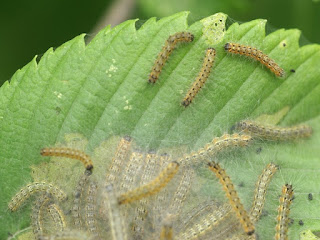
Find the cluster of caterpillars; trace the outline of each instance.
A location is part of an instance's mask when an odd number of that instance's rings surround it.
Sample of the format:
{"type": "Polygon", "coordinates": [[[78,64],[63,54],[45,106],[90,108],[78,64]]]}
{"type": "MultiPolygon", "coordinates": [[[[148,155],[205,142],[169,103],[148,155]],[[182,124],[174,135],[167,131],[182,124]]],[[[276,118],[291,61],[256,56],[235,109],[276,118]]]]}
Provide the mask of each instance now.
{"type": "MultiPolygon", "coordinates": [[[[152,68],[148,81],[153,84],[157,81],[159,77],[163,67],[171,54],[176,47],[177,43],[186,42],[192,42],[194,39],[194,35],[189,32],[179,32],[169,36],[157,57],[152,68]]],[[[285,71],[273,60],[266,54],[262,52],[262,51],[250,46],[247,46],[236,43],[225,43],[224,48],[227,52],[246,56],[258,61],[269,69],[278,77],[285,77],[285,71]]],[[[216,54],[216,50],[210,47],[206,50],[205,55],[202,66],[194,82],[186,94],[184,98],[181,103],[185,107],[189,106],[200,90],[203,87],[209,76],[214,63],[215,58],[216,54]]]]}
{"type": "MultiPolygon", "coordinates": [[[[252,207],[249,211],[245,209],[232,182],[231,178],[215,159],[218,154],[228,148],[245,147],[255,138],[279,141],[286,141],[309,137],[312,133],[312,129],[306,125],[299,125],[291,127],[268,126],[251,120],[245,120],[235,124],[235,129],[241,133],[228,134],[215,138],[199,150],[175,159],[166,154],[162,154],[132,150],[132,140],[129,136],[121,139],[111,163],[106,172],[105,182],[96,178],[94,173],[95,165],[88,154],[75,149],[58,147],[41,149],[41,156],[61,157],[79,160],[83,163],[85,171],[79,179],[72,196],[67,196],[62,189],[50,183],[44,182],[33,182],[21,189],[8,204],[9,209],[13,212],[18,210],[28,198],[35,196],[31,214],[32,227],[35,238],[44,240],[63,239],[111,239],[116,240],[139,239],[183,240],[200,239],[256,239],[255,226],[259,220],[264,206],[268,186],[278,167],[270,162],[263,170],[257,181],[252,207]],[[228,200],[225,204],[213,200],[201,202],[191,210],[183,211],[183,207],[188,203],[188,198],[195,174],[192,166],[196,164],[201,164],[213,172],[221,184],[228,200]]],[[[156,83],[166,62],[178,43],[185,42],[192,42],[194,38],[193,34],[188,32],[178,32],[167,39],[152,68],[149,78],[149,83],[156,83]]],[[[282,189],[278,211],[275,240],[288,239],[289,212],[293,197],[293,187],[287,183],[282,189]]],[[[255,48],[234,43],[226,43],[224,47],[227,52],[248,56],[258,61],[267,67],[278,77],[283,77],[286,73],[274,61],[261,51],[255,48]]],[[[189,106],[209,77],[217,51],[213,48],[207,48],[200,72],[181,103],[185,107],[189,106]]]]}
{"type": "MultiPolygon", "coordinates": [[[[282,140],[278,138],[283,135],[285,140],[307,137],[311,135],[311,128],[305,125],[288,128],[273,127],[272,129],[252,121],[241,121],[236,127],[245,133],[239,134],[228,134],[215,138],[199,150],[173,160],[169,155],[152,152],[146,153],[142,151],[132,150],[132,141],[131,137],[125,137],[120,140],[113,158],[106,172],[106,180],[102,181],[95,178],[93,160],[86,154],[76,149],[56,147],[41,149],[41,156],[63,157],[78,160],[83,163],[85,171],[79,179],[72,196],[67,196],[62,189],[48,182],[34,182],[21,189],[8,204],[10,211],[17,211],[27,199],[35,195],[31,216],[33,233],[36,239],[111,239],[115,240],[138,239],[159,239],[163,240],[184,239],[256,239],[255,225],[259,220],[264,206],[267,189],[272,177],[276,173],[278,168],[275,164],[271,163],[266,166],[257,181],[253,202],[249,212],[245,209],[229,176],[219,163],[214,161],[220,152],[230,148],[246,147],[256,135],[260,138],[282,140]],[[188,201],[189,194],[195,175],[192,166],[199,163],[211,170],[219,180],[228,199],[228,203],[223,204],[212,200],[200,202],[193,210],[183,211],[183,207],[188,201]],[[272,133],[277,136],[271,138],[272,133]]],[[[290,207],[293,197],[293,190],[291,185],[283,185],[278,211],[275,240],[287,239],[290,207]]]]}

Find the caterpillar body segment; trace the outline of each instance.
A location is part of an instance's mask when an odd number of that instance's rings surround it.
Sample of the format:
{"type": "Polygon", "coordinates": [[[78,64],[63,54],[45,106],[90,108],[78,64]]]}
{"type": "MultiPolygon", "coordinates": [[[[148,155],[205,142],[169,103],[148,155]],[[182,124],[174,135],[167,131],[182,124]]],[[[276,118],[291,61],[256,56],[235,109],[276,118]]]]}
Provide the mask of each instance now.
{"type": "Polygon", "coordinates": [[[97,201],[96,203],[98,187],[96,183],[95,182],[91,182],[88,187],[86,200],[85,213],[86,216],[85,219],[88,231],[93,235],[100,239],[100,232],[98,228],[98,224],[96,220],[97,218],[97,201]]]}
{"type": "Polygon", "coordinates": [[[47,156],[64,157],[81,161],[84,165],[87,170],[92,170],[93,168],[93,164],[91,159],[88,155],[81,151],[70,148],[64,148],[56,147],[58,148],[52,147],[54,148],[43,148],[40,153],[43,156],[47,156]]]}
{"type": "Polygon", "coordinates": [[[64,201],[67,197],[67,195],[59,188],[49,183],[43,182],[35,182],[29,184],[25,187],[21,188],[19,192],[12,198],[8,205],[8,206],[11,211],[15,211],[32,195],[38,192],[47,192],[54,196],[56,198],[61,201],[64,201]]]}
{"type": "Polygon", "coordinates": [[[128,161],[127,166],[125,169],[122,180],[120,186],[121,192],[125,192],[133,188],[137,182],[137,180],[140,174],[139,174],[141,169],[143,166],[142,162],[144,161],[144,154],[141,152],[132,152],[132,153],[128,161]]]}
{"type": "Polygon", "coordinates": [[[54,204],[50,204],[47,209],[47,210],[50,215],[52,219],[55,224],[56,229],[58,232],[63,231],[66,227],[65,215],[64,214],[62,210],[58,205],[54,204]]]}
{"type": "Polygon", "coordinates": [[[217,155],[219,153],[227,149],[235,147],[244,147],[248,146],[252,139],[253,138],[249,135],[244,135],[246,134],[241,135],[236,133],[236,134],[229,135],[231,134],[224,134],[223,136],[214,138],[211,142],[207,144],[202,148],[200,148],[197,152],[193,152],[190,154],[186,155],[182,158],[178,160],[179,163],[188,162],[197,162],[205,160],[209,157],[213,157],[217,155]]]}
{"type": "Polygon", "coordinates": [[[249,120],[243,120],[236,124],[236,129],[252,136],[252,137],[256,137],[267,140],[282,141],[286,141],[298,139],[303,138],[307,138],[311,136],[313,131],[311,127],[303,124],[289,127],[285,127],[269,125],[265,125],[255,121],[249,120]]]}
{"type": "Polygon", "coordinates": [[[201,237],[205,236],[211,232],[220,222],[224,217],[228,217],[230,213],[231,208],[225,205],[218,207],[214,205],[210,204],[199,209],[187,219],[183,225],[182,231],[178,234],[176,239],[181,239],[190,240],[201,239],[201,237]]]}
{"type": "Polygon", "coordinates": [[[277,222],[276,229],[275,240],[288,240],[288,230],[289,220],[290,206],[292,202],[293,196],[293,190],[292,185],[286,184],[282,187],[282,194],[280,198],[280,203],[278,209],[277,222]]]}
{"type": "Polygon", "coordinates": [[[262,52],[262,51],[257,49],[250,46],[243,45],[236,43],[226,43],[224,47],[226,51],[235,54],[244,55],[249,57],[258,61],[269,69],[278,77],[284,77],[285,75],[285,71],[273,60],[267,55],[262,52]]]}
{"type": "Polygon", "coordinates": [[[42,236],[44,236],[44,232],[43,225],[44,225],[43,220],[43,210],[48,204],[50,200],[49,196],[46,194],[42,194],[41,196],[37,198],[32,208],[31,223],[33,231],[33,233],[36,239],[41,239],[42,236]]]}
{"type": "Polygon", "coordinates": [[[83,196],[85,191],[88,187],[89,185],[88,183],[91,175],[91,171],[87,170],[82,174],[82,175],[79,180],[74,193],[74,198],[73,202],[72,209],[71,209],[74,227],[79,230],[83,228],[83,224],[81,216],[81,205],[83,201],[83,196]]]}
{"type": "Polygon", "coordinates": [[[212,161],[208,163],[209,167],[210,170],[216,174],[216,176],[220,181],[222,185],[227,197],[228,197],[230,204],[233,208],[244,230],[247,234],[247,235],[251,235],[254,233],[255,229],[253,224],[248,214],[244,208],[240,200],[232,182],[229,176],[228,176],[223,168],[221,168],[219,164],[212,161]]]}
{"type": "Polygon", "coordinates": [[[185,96],[181,104],[185,107],[189,106],[202,87],[203,87],[209,76],[213,65],[216,53],[216,50],[213,48],[208,48],[206,51],[206,55],[203,61],[203,65],[197,77],[185,96]]]}
{"type": "Polygon", "coordinates": [[[117,149],[115,155],[112,159],[111,166],[110,164],[109,170],[106,177],[106,183],[108,184],[112,183],[113,184],[113,188],[117,189],[118,188],[118,184],[119,178],[122,168],[122,167],[125,163],[126,158],[130,151],[132,140],[130,137],[125,137],[120,140],[120,141],[117,147],[117,149]]]}
{"type": "Polygon", "coordinates": [[[127,240],[128,236],[127,237],[126,227],[124,224],[121,214],[120,210],[120,206],[114,191],[112,184],[106,186],[103,190],[104,207],[105,209],[108,213],[112,239],[115,240],[127,240]]]}
{"type": "Polygon", "coordinates": [[[168,211],[167,212],[171,215],[178,215],[180,212],[184,202],[185,202],[188,193],[189,193],[194,175],[195,175],[194,170],[189,168],[184,168],[182,169],[183,173],[180,182],[174,194],[170,204],[168,207],[168,211]]]}
{"type": "Polygon", "coordinates": [[[249,216],[250,214],[251,221],[254,223],[258,221],[261,215],[265,201],[266,193],[268,187],[272,177],[278,169],[276,165],[272,163],[271,163],[266,166],[261,175],[260,175],[258,180],[256,186],[255,194],[253,204],[249,216]]]}
{"type": "Polygon", "coordinates": [[[153,66],[148,80],[149,82],[155,84],[159,77],[163,67],[171,54],[176,47],[177,44],[181,42],[192,42],[194,38],[194,35],[188,32],[179,32],[177,33],[172,35],[166,40],[165,44],[162,48],[162,49],[158,55],[153,66]]]}
{"type": "Polygon", "coordinates": [[[162,171],[161,171],[159,175],[151,181],[150,182],[135,189],[127,192],[119,196],[118,200],[120,204],[124,204],[139,200],[145,197],[155,194],[165,187],[168,183],[174,176],[177,172],[179,168],[179,164],[176,162],[172,162],[162,171]]]}

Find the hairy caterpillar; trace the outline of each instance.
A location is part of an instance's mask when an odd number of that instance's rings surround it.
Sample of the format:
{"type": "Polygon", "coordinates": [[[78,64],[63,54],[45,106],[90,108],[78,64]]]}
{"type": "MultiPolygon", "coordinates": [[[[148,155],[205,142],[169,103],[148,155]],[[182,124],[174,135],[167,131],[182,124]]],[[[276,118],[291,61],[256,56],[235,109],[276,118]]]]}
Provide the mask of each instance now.
{"type": "Polygon", "coordinates": [[[221,220],[226,217],[231,213],[231,209],[229,205],[217,206],[211,203],[207,204],[200,209],[195,209],[194,213],[187,219],[185,223],[182,231],[178,234],[176,239],[180,239],[191,240],[199,239],[212,231],[214,227],[218,225],[221,220]]]}
{"type": "MultiPolygon", "coordinates": [[[[153,152],[149,152],[146,156],[143,163],[144,169],[143,168],[141,179],[139,184],[144,185],[150,181],[157,173],[157,167],[159,163],[160,158],[157,154],[153,152]]],[[[133,232],[134,238],[142,238],[143,230],[142,226],[147,220],[147,216],[148,212],[147,207],[150,203],[148,198],[144,198],[140,200],[138,205],[135,209],[136,214],[135,221],[135,227],[132,228],[133,232]]]]}
{"type": "Polygon", "coordinates": [[[277,77],[281,77],[285,76],[285,72],[275,61],[270,58],[260,50],[257,49],[250,46],[247,46],[236,43],[226,43],[224,47],[226,51],[230,52],[231,53],[243,55],[250,57],[258,61],[262,64],[264,65],[272,71],[277,77]]]}
{"type": "Polygon", "coordinates": [[[58,232],[63,231],[66,227],[65,217],[63,212],[61,208],[58,205],[54,204],[50,204],[47,209],[48,212],[52,218],[53,222],[55,223],[56,229],[58,232]]]}
{"type": "Polygon", "coordinates": [[[286,184],[282,187],[282,194],[280,198],[280,204],[278,208],[277,222],[276,229],[275,239],[278,240],[287,240],[288,238],[287,233],[288,235],[288,227],[289,219],[290,207],[293,197],[293,192],[292,185],[286,184]]]}
{"type": "Polygon", "coordinates": [[[35,182],[29,184],[25,187],[20,190],[11,200],[8,205],[8,206],[11,211],[15,211],[20,207],[22,203],[28,199],[31,195],[37,192],[47,192],[51,194],[61,201],[65,200],[67,197],[65,193],[62,190],[55,186],[49,183],[41,182],[35,182]]]}
{"type": "MultiPolygon", "coordinates": [[[[109,185],[111,183],[116,184],[117,180],[119,177],[119,173],[120,173],[126,157],[129,152],[132,142],[130,137],[126,136],[127,137],[122,138],[119,143],[114,157],[112,158],[112,162],[109,168],[109,169],[108,173],[106,177],[106,181],[109,185]]],[[[116,188],[116,186],[112,186],[115,188],[116,188]]]]}
{"type": "Polygon", "coordinates": [[[127,166],[125,170],[124,171],[124,175],[121,182],[120,187],[122,192],[128,191],[130,189],[135,185],[137,176],[138,175],[137,172],[139,172],[142,167],[142,163],[144,159],[144,154],[140,152],[132,152],[132,153],[127,164],[127,166]]]}
{"type": "Polygon", "coordinates": [[[192,101],[200,90],[204,85],[210,74],[214,61],[216,53],[216,50],[213,48],[208,48],[206,51],[206,55],[203,61],[203,64],[201,69],[195,81],[189,90],[181,103],[183,106],[187,107],[192,101]]]}
{"type": "Polygon", "coordinates": [[[187,195],[188,194],[191,187],[192,181],[194,176],[194,172],[193,169],[187,168],[183,168],[182,171],[183,171],[183,175],[178,187],[174,193],[174,195],[170,204],[168,207],[168,213],[174,215],[178,215],[180,212],[187,195]]]}
{"type": "Polygon", "coordinates": [[[87,170],[92,170],[93,166],[93,165],[92,161],[88,155],[81,151],[69,148],[62,148],[56,147],[58,148],[52,147],[54,148],[44,148],[42,149],[40,154],[43,156],[49,156],[64,157],[78,160],[82,162],[87,170]]]}
{"type": "Polygon", "coordinates": [[[243,120],[236,124],[236,129],[244,132],[245,133],[255,137],[259,137],[263,139],[270,140],[275,140],[279,141],[292,140],[300,138],[305,138],[310,137],[312,133],[312,129],[310,126],[306,125],[298,125],[290,127],[285,127],[269,125],[264,125],[260,123],[250,120],[243,120]]]}
{"type": "Polygon", "coordinates": [[[255,194],[253,204],[249,215],[253,224],[254,223],[260,218],[265,201],[266,192],[271,179],[274,174],[277,170],[277,166],[275,164],[271,163],[266,166],[261,175],[260,175],[256,185],[255,194]]]}
{"type": "Polygon", "coordinates": [[[127,239],[127,234],[122,217],[120,210],[120,206],[118,201],[115,195],[115,193],[112,185],[110,184],[105,187],[103,191],[104,206],[105,210],[107,210],[109,218],[109,220],[111,231],[112,236],[114,240],[118,239],[125,240],[127,239]]]}
{"type": "Polygon", "coordinates": [[[87,170],[86,170],[82,176],[80,178],[78,182],[78,184],[74,193],[74,198],[73,202],[72,211],[73,222],[76,229],[81,229],[82,227],[81,216],[81,210],[80,208],[82,200],[82,196],[85,190],[88,186],[89,177],[91,176],[91,171],[87,170]]]}
{"type": "MultiPolygon", "coordinates": [[[[157,220],[157,216],[159,216],[161,215],[168,210],[167,204],[168,204],[166,200],[168,199],[167,197],[169,193],[168,188],[164,187],[162,191],[161,189],[161,193],[157,194],[154,198],[155,199],[153,205],[152,209],[153,215],[153,222],[156,222],[157,220]]],[[[165,153],[163,154],[161,154],[159,159],[158,162],[160,169],[164,168],[164,166],[170,166],[167,164],[170,164],[172,160],[170,155],[169,155],[165,153]]],[[[179,167],[180,169],[180,165],[179,163],[179,167]]],[[[159,176],[161,173],[160,171],[160,173],[159,176]]]]}
{"type": "Polygon", "coordinates": [[[206,151],[211,153],[212,152],[216,153],[221,151],[229,147],[244,147],[248,145],[252,138],[248,135],[243,135],[235,134],[229,135],[231,134],[224,134],[223,136],[219,137],[213,139],[211,143],[208,144],[204,147],[206,151]]]}
{"type": "Polygon", "coordinates": [[[253,224],[250,219],[248,214],[241,203],[237,193],[231,180],[229,176],[228,176],[223,168],[221,168],[219,164],[212,161],[208,163],[209,167],[210,170],[215,173],[221,184],[222,184],[230,203],[236,213],[237,216],[244,230],[248,235],[252,235],[254,233],[255,229],[253,224]]]}
{"type": "Polygon", "coordinates": [[[159,164],[160,158],[156,153],[151,152],[147,154],[144,160],[144,167],[141,178],[141,184],[145,184],[151,180],[155,175],[157,170],[157,165],[159,164]]]}
{"type": "Polygon", "coordinates": [[[37,198],[32,209],[31,219],[32,225],[33,233],[36,239],[40,239],[43,235],[43,229],[42,212],[43,208],[47,205],[49,200],[50,200],[49,196],[47,194],[43,194],[37,198]]]}
{"type": "Polygon", "coordinates": [[[231,134],[233,135],[227,134],[222,135],[224,136],[214,138],[211,142],[207,144],[202,148],[200,148],[197,152],[193,152],[190,154],[185,156],[181,159],[177,160],[180,162],[193,160],[194,161],[196,161],[201,160],[208,156],[214,156],[220,152],[228,148],[233,147],[245,147],[248,145],[252,138],[251,136],[247,135],[231,134]]]}
{"type": "Polygon", "coordinates": [[[168,184],[168,183],[174,176],[177,172],[179,168],[179,164],[176,162],[171,162],[157,177],[148,183],[137,188],[131,191],[129,191],[119,196],[118,200],[119,204],[124,204],[132,202],[157,193],[158,192],[168,184]]]}
{"type": "Polygon", "coordinates": [[[100,233],[97,225],[96,218],[96,212],[95,214],[96,208],[96,203],[97,189],[98,187],[96,183],[95,182],[91,182],[88,187],[87,194],[86,205],[85,209],[86,215],[86,223],[88,231],[94,235],[98,236],[99,239],[100,237],[99,238],[100,233]]]}
{"type": "Polygon", "coordinates": [[[149,80],[147,80],[151,83],[155,83],[159,77],[160,74],[164,65],[175,48],[177,43],[182,42],[192,42],[194,38],[194,35],[188,32],[179,32],[175,34],[170,36],[169,37],[166,41],[164,46],[163,46],[161,51],[158,55],[152,68],[152,70],[149,76],[149,80]]]}

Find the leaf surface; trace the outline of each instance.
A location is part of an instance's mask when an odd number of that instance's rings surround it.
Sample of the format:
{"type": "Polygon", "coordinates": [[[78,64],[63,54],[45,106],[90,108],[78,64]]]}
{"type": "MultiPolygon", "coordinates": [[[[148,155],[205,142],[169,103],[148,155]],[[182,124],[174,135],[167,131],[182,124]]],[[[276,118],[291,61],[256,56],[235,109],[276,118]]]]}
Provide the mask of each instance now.
{"type": "MultiPolygon", "coordinates": [[[[240,154],[228,154],[220,160],[236,184],[245,183],[239,194],[247,210],[251,207],[256,180],[266,163],[273,162],[281,167],[271,184],[265,208],[268,213],[258,224],[257,231],[262,239],[271,239],[274,234],[275,220],[281,186],[286,183],[294,184],[295,197],[290,217],[295,220],[290,229],[291,239],[297,239],[300,232],[306,229],[318,229],[320,213],[319,203],[320,117],[320,46],[316,45],[299,46],[300,31],[280,29],[266,36],[265,31],[266,20],[256,20],[242,24],[234,23],[216,43],[210,45],[203,28],[203,21],[188,26],[187,19],[188,13],[182,12],[160,20],[150,19],[136,31],[135,20],[127,21],[112,29],[106,27],[86,47],[83,35],[78,36],[54,50],[49,48],[38,63],[35,59],[15,73],[10,82],[6,82],[0,89],[0,114],[2,123],[0,127],[1,164],[0,174],[3,186],[0,190],[1,227],[0,238],[6,238],[8,232],[13,233],[29,224],[28,207],[17,213],[10,213],[6,204],[20,187],[31,181],[30,166],[42,162],[39,152],[42,147],[64,141],[64,135],[71,133],[80,133],[89,141],[86,151],[90,154],[103,141],[114,135],[131,135],[143,149],[152,149],[185,146],[194,151],[214,138],[228,132],[235,123],[243,119],[254,119],[263,114],[273,114],[288,106],[289,110],[279,124],[284,126],[306,122],[314,128],[314,134],[310,139],[287,143],[258,142],[240,154]],[[244,57],[226,54],[223,47],[226,42],[235,42],[253,46],[262,50],[288,72],[284,79],[277,78],[259,63],[244,57]],[[168,36],[181,31],[191,31],[195,36],[194,42],[179,45],[165,65],[157,83],[151,86],[147,81],[150,71],[157,55],[168,36]],[[189,107],[183,108],[180,103],[201,68],[205,50],[212,46],[218,51],[213,70],[206,84],[189,107]],[[308,201],[307,193],[313,193],[314,200],[308,201]],[[263,151],[258,155],[255,150],[260,147],[263,151]],[[299,220],[305,221],[303,227],[298,224],[299,220]],[[295,68],[295,74],[289,71],[295,68]]],[[[208,184],[218,184],[214,178],[208,175],[208,184]]]]}

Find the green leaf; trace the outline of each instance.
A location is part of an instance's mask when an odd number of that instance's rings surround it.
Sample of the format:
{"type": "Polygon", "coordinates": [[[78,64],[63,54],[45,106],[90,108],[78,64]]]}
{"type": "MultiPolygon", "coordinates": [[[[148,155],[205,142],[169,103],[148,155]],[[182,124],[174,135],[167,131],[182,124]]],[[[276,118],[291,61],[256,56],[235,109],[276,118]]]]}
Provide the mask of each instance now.
{"type": "MultiPolygon", "coordinates": [[[[290,183],[294,186],[295,196],[290,217],[295,220],[290,229],[291,239],[298,239],[299,233],[305,229],[319,230],[320,209],[317,204],[320,197],[319,191],[320,121],[320,84],[320,50],[319,45],[307,45],[299,48],[300,31],[281,29],[265,36],[265,20],[256,20],[242,24],[234,23],[225,34],[217,31],[217,40],[207,39],[209,29],[204,27],[206,21],[212,17],[188,26],[187,21],[188,13],[184,12],[159,20],[150,19],[137,31],[134,20],[127,21],[112,29],[105,28],[86,47],[83,34],[55,49],[49,49],[38,62],[34,59],[27,65],[15,73],[10,82],[6,82],[0,89],[1,145],[0,159],[3,166],[0,171],[2,186],[0,192],[1,229],[0,238],[7,237],[8,232],[13,233],[29,225],[29,208],[24,208],[18,213],[10,213],[6,204],[20,187],[31,181],[30,166],[44,161],[39,154],[41,148],[63,142],[66,134],[79,133],[89,140],[86,151],[89,155],[102,142],[115,135],[131,135],[144,149],[177,148],[182,145],[195,149],[228,131],[237,121],[248,118],[253,119],[265,114],[273,114],[289,106],[289,111],[279,123],[283,126],[306,122],[314,128],[314,134],[310,139],[287,143],[257,142],[244,151],[223,155],[220,161],[236,185],[245,183],[238,193],[247,210],[251,207],[255,183],[263,168],[270,161],[282,167],[272,180],[265,207],[268,214],[259,221],[257,231],[261,239],[271,239],[274,233],[279,195],[283,184],[290,183]],[[283,79],[276,78],[271,72],[260,64],[242,56],[229,56],[222,47],[229,41],[250,45],[261,49],[286,70],[287,76],[283,79]],[[157,55],[168,36],[180,31],[191,31],[195,36],[194,42],[187,44],[182,44],[174,51],[155,85],[147,84],[148,76],[157,55]],[[209,46],[217,49],[217,56],[214,68],[205,86],[190,106],[185,108],[179,104],[194,80],[201,66],[205,51],[209,46]],[[313,193],[314,200],[308,201],[308,193],[313,193]],[[263,151],[258,155],[255,150],[260,147],[263,151]],[[303,220],[303,227],[298,224],[299,220],[303,220]],[[292,74],[289,69],[296,69],[292,74]]],[[[215,178],[206,172],[207,184],[200,186],[204,193],[210,184],[219,186],[215,178]]]]}

